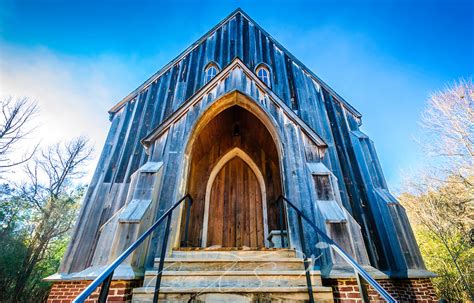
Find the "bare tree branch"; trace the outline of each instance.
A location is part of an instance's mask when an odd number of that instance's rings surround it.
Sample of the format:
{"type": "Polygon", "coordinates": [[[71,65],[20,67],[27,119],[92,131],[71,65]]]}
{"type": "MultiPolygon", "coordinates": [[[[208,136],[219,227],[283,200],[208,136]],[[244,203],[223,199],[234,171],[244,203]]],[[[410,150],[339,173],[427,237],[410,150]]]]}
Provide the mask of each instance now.
{"type": "Polygon", "coordinates": [[[51,244],[69,232],[72,226],[77,208],[79,194],[72,181],[84,175],[84,164],[90,157],[93,151],[90,147],[86,138],[80,137],[62,144],[57,144],[42,151],[24,168],[29,180],[18,186],[19,198],[30,206],[38,210],[31,238],[29,242],[26,256],[15,283],[15,294],[20,294],[24,291],[35,264],[44,259],[51,244]]]}
{"type": "Polygon", "coordinates": [[[401,195],[400,199],[406,208],[418,236],[423,235],[429,235],[429,239],[435,246],[434,255],[425,255],[425,260],[442,260],[434,265],[445,280],[440,282],[443,295],[454,300],[474,300],[472,273],[471,267],[473,263],[474,250],[472,246],[471,239],[474,228],[474,112],[474,86],[471,80],[461,80],[441,91],[432,94],[422,115],[421,124],[424,130],[423,138],[420,142],[426,155],[431,157],[424,169],[407,180],[405,187],[406,193],[401,195]],[[439,255],[443,255],[444,259],[440,259],[439,255]],[[460,293],[464,294],[461,299],[460,293]]]}
{"type": "Polygon", "coordinates": [[[465,182],[469,182],[469,176],[474,175],[474,85],[472,80],[460,80],[460,81],[442,91],[432,94],[422,115],[421,125],[424,129],[422,144],[426,154],[437,158],[436,160],[445,175],[457,175],[459,179],[465,182]]]}
{"type": "Polygon", "coordinates": [[[30,101],[26,98],[21,98],[14,101],[12,97],[7,97],[0,99],[0,108],[1,112],[0,119],[0,172],[12,167],[22,164],[30,160],[33,156],[38,148],[38,144],[35,145],[32,151],[30,151],[19,160],[15,160],[11,159],[11,155],[15,147],[34,130],[34,126],[31,126],[30,122],[34,119],[38,111],[36,103],[30,101]]]}

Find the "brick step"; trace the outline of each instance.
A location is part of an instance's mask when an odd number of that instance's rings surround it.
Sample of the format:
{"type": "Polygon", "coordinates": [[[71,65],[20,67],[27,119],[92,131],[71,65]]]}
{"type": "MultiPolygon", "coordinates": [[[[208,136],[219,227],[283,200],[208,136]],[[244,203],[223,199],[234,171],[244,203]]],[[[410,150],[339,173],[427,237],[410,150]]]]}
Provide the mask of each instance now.
{"type": "MultiPolygon", "coordinates": [[[[162,287],[160,290],[159,302],[243,302],[307,302],[309,299],[306,286],[303,287],[210,287],[206,288],[190,287],[181,287],[177,288],[171,287],[162,287]]],[[[145,303],[152,302],[153,296],[154,288],[150,287],[142,287],[133,289],[133,296],[132,303],[145,303]]],[[[316,302],[325,303],[333,302],[333,295],[331,287],[314,286],[313,289],[313,295],[316,302]]]]}

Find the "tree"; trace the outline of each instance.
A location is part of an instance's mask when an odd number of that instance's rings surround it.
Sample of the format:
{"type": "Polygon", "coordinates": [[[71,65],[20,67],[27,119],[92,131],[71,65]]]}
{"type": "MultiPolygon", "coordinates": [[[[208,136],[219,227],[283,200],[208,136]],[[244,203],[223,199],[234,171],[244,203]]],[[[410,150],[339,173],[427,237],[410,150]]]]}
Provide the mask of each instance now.
{"type": "Polygon", "coordinates": [[[471,80],[461,80],[442,91],[434,93],[429,99],[422,115],[421,124],[424,131],[423,138],[420,142],[427,158],[427,167],[411,178],[405,185],[405,193],[401,195],[400,200],[407,209],[428,268],[436,272],[440,276],[433,280],[440,296],[455,301],[469,299],[474,301],[472,271],[470,267],[474,261],[474,254],[471,239],[474,229],[474,132],[474,87],[471,80]]]}
{"type": "Polygon", "coordinates": [[[26,233],[21,227],[21,223],[24,219],[22,209],[18,200],[12,198],[13,189],[8,185],[5,184],[0,186],[0,273],[0,302],[6,302],[12,292],[13,284],[15,278],[19,267],[21,266],[21,260],[25,257],[26,248],[24,241],[26,233]]]}
{"type": "Polygon", "coordinates": [[[442,91],[432,94],[422,115],[421,124],[424,130],[423,136],[422,145],[427,154],[435,162],[434,166],[438,172],[438,175],[450,176],[450,182],[467,182],[469,187],[473,187],[471,177],[474,173],[474,87],[472,80],[460,80],[460,81],[442,91]]]}
{"type": "MultiPolygon", "coordinates": [[[[434,186],[428,189],[424,188],[426,184],[433,184],[426,180],[419,187],[420,181],[411,187],[412,194],[403,194],[400,198],[402,204],[406,207],[416,235],[420,244],[421,251],[424,255],[428,268],[438,273],[439,277],[433,280],[440,295],[452,301],[464,301],[466,292],[472,300],[474,297],[471,289],[474,285],[473,280],[473,275],[471,267],[474,260],[474,252],[471,241],[471,234],[474,227],[473,222],[474,207],[473,202],[474,192],[466,187],[466,183],[452,181],[459,176],[453,176],[439,186],[434,186]]],[[[473,182],[473,178],[466,181],[473,182]]]]}
{"type": "Polygon", "coordinates": [[[20,159],[16,160],[11,159],[11,155],[18,143],[28,135],[29,135],[34,128],[30,124],[31,120],[37,115],[37,107],[35,103],[30,101],[26,98],[20,98],[14,101],[12,97],[6,97],[1,99],[0,100],[0,106],[2,114],[0,116],[0,172],[3,172],[7,169],[24,163],[31,159],[39,145],[35,145],[34,149],[20,159]]]}
{"type": "Polygon", "coordinates": [[[27,287],[36,267],[47,259],[52,247],[57,246],[70,230],[74,222],[79,199],[82,194],[83,190],[74,186],[73,180],[83,176],[83,166],[90,157],[92,152],[87,140],[83,138],[78,138],[64,144],[57,144],[41,152],[39,156],[34,157],[26,167],[25,171],[28,180],[19,185],[11,198],[16,199],[22,204],[30,223],[27,227],[30,231],[29,236],[25,239],[26,251],[14,281],[13,295],[10,301],[17,302],[24,296],[33,291],[27,287]]]}

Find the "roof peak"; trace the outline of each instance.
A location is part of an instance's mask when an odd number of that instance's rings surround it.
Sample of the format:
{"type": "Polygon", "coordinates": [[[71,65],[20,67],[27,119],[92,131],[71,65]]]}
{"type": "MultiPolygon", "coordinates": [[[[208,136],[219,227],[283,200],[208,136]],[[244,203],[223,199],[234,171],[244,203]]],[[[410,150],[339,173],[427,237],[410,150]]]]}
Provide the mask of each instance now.
{"type": "MultiPolygon", "coordinates": [[[[146,146],[158,137],[166,129],[170,126],[172,122],[180,117],[197,103],[202,101],[205,95],[212,95],[211,91],[215,89],[216,85],[224,79],[234,77],[233,73],[236,69],[240,69],[246,77],[253,80],[260,91],[264,92],[273,103],[286,114],[288,118],[301,127],[304,133],[319,147],[328,147],[323,138],[313,129],[310,127],[295,113],[291,109],[284,101],[260,80],[239,57],[236,57],[211,80],[202,87],[193,95],[182,104],[181,107],[170,116],[164,120],[154,129],[149,132],[140,142],[146,146]]],[[[234,81],[230,81],[230,87],[224,88],[225,92],[218,96],[214,94],[212,104],[226,95],[234,93],[239,93],[248,97],[258,103],[254,96],[252,96],[234,81]]]]}
{"type": "Polygon", "coordinates": [[[356,116],[360,118],[361,116],[359,112],[351,105],[346,101],[321,79],[282,45],[275,39],[247,14],[241,7],[238,7],[213,27],[166,65],[160,69],[137,88],[129,94],[109,110],[109,113],[114,113],[126,103],[136,97],[142,90],[146,88],[178,62],[194,49],[199,46],[202,42],[237,15],[240,15],[246,19],[256,27],[282,51],[295,63],[305,70],[316,82],[330,92],[330,94],[340,102],[356,116]]]}
{"type": "Polygon", "coordinates": [[[205,39],[211,35],[216,31],[224,24],[226,23],[238,14],[242,15],[245,18],[250,22],[258,26],[255,21],[248,16],[243,10],[242,8],[238,7],[228,15],[220,21],[218,23],[182,52],[168,63],[160,69],[119,102],[111,108],[108,112],[111,114],[118,110],[124,104],[136,97],[140,92],[147,87],[154,81],[158,78],[165,72],[170,69],[173,65],[184,57],[196,47],[205,39]]]}
{"type": "Polygon", "coordinates": [[[231,16],[237,13],[240,13],[244,15],[247,15],[245,12],[241,7],[238,7],[232,11],[230,15],[231,16]]]}

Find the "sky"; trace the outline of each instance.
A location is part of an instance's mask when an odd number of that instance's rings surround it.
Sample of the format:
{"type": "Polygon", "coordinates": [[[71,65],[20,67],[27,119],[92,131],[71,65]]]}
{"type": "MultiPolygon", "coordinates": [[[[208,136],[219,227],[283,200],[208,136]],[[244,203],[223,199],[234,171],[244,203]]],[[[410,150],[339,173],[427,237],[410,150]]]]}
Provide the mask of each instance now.
{"type": "Polygon", "coordinates": [[[36,131],[22,144],[29,147],[40,141],[43,146],[81,135],[89,137],[96,150],[95,157],[88,168],[90,178],[110,125],[107,112],[110,108],[238,7],[242,9],[294,55],[363,114],[363,130],[375,143],[389,187],[399,191],[404,177],[422,166],[426,159],[415,141],[420,135],[419,119],[428,97],[462,77],[472,78],[474,71],[474,1],[463,0],[363,1],[317,1],[132,1],[44,0],[24,1],[0,0],[0,96],[26,97],[36,101],[40,109],[36,131]]]}

